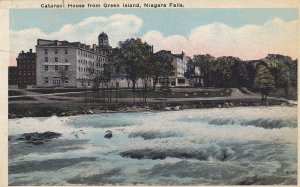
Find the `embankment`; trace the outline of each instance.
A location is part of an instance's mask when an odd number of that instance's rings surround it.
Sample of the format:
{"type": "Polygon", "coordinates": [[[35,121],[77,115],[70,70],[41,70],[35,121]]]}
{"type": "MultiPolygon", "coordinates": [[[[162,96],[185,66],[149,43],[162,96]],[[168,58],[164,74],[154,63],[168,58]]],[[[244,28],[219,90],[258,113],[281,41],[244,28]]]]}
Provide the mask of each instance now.
{"type": "Polygon", "coordinates": [[[261,100],[256,98],[248,98],[246,99],[223,99],[211,100],[191,101],[193,100],[185,101],[177,101],[179,102],[161,100],[156,102],[146,103],[87,103],[81,102],[73,103],[75,102],[45,103],[19,103],[9,104],[9,109],[8,118],[10,119],[14,118],[31,117],[47,117],[55,115],[60,116],[70,116],[86,114],[108,113],[111,112],[129,112],[152,111],[175,110],[189,109],[202,108],[212,108],[216,107],[221,108],[237,107],[242,106],[270,106],[275,105],[294,106],[286,100],[273,98],[268,99],[267,102],[261,102],[261,100]]]}

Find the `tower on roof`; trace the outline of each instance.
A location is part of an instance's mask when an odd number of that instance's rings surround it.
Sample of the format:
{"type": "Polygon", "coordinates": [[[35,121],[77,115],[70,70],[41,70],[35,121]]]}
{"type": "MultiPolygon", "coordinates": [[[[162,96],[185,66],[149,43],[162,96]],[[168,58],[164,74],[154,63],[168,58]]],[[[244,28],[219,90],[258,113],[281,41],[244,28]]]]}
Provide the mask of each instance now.
{"type": "Polygon", "coordinates": [[[99,47],[108,47],[109,45],[108,35],[106,33],[102,32],[103,33],[99,34],[98,39],[98,43],[99,47]]]}

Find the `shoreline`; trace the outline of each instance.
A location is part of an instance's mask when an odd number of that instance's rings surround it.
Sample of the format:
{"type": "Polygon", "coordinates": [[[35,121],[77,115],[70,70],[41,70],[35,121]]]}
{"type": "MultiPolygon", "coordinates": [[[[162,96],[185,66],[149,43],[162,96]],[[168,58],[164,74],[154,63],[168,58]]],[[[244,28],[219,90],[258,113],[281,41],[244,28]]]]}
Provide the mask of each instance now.
{"type": "Polygon", "coordinates": [[[88,114],[114,113],[119,112],[123,113],[128,112],[135,112],[158,111],[177,111],[187,109],[215,108],[229,108],[234,107],[257,106],[295,106],[296,104],[291,103],[287,100],[275,98],[269,98],[266,102],[262,102],[260,99],[254,98],[249,98],[245,99],[228,99],[212,100],[190,101],[186,101],[170,102],[166,101],[142,103],[128,103],[124,102],[114,103],[89,103],[81,102],[73,103],[75,102],[45,103],[19,103],[9,104],[8,111],[8,119],[20,118],[27,117],[50,117],[55,115],[59,117],[66,116],[74,116],[88,114]]]}

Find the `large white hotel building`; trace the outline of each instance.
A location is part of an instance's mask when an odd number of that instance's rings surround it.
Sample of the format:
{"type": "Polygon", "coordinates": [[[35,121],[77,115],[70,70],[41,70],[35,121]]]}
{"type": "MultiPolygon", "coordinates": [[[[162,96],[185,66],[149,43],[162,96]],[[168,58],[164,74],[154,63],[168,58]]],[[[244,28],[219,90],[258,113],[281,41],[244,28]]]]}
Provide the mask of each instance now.
{"type": "MultiPolygon", "coordinates": [[[[92,88],[93,84],[90,72],[92,68],[97,75],[103,72],[105,64],[113,63],[115,49],[110,46],[108,37],[106,33],[102,32],[98,37],[98,44],[88,45],[77,42],[38,39],[36,47],[36,87],[39,88],[51,87],[72,88],[92,88]]],[[[189,84],[187,80],[184,76],[184,74],[187,70],[187,64],[190,58],[183,53],[179,54],[172,54],[170,51],[162,50],[153,55],[166,55],[172,57],[172,63],[175,69],[175,76],[171,78],[170,86],[188,86],[189,84]]],[[[113,75],[116,84],[120,87],[127,87],[128,85],[132,86],[131,81],[126,79],[126,75],[123,73],[117,75],[113,75]]],[[[137,80],[137,85],[142,85],[142,80],[137,80]]],[[[153,48],[151,45],[150,52],[153,53],[153,48]]],[[[160,80],[157,85],[160,86],[160,80]]]]}
{"type": "Polygon", "coordinates": [[[97,73],[101,73],[104,69],[104,64],[107,64],[109,59],[109,55],[112,54],[112,48],[109,44],[108,38],[107,34],[102,32],[98,37],[98,45],[94,44],[92,46],[76,42],[71,43],[67,41],[48,40],[38,39],[36,47],[36,71],[37,75],[36,86],[39,87],[54,87],[77,88],[92,87],[92,84],[90,75],[89,70],[93,69],[97,73]]]}

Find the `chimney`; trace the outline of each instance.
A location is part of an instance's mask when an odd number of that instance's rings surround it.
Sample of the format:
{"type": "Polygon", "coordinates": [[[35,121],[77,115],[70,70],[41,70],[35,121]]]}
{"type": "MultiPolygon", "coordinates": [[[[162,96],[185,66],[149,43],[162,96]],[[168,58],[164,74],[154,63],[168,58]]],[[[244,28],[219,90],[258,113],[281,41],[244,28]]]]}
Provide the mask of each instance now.
{"type": "Polygon", "coordinates": [[[32,53],[32,49],[28,50],[31,52],[29,53],[32,53]]]}

